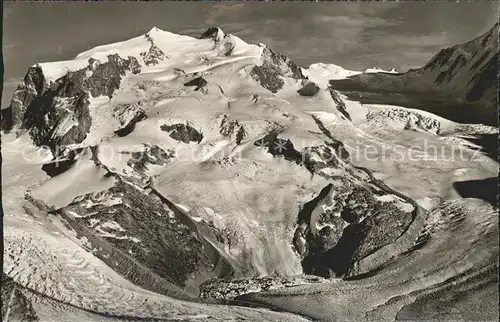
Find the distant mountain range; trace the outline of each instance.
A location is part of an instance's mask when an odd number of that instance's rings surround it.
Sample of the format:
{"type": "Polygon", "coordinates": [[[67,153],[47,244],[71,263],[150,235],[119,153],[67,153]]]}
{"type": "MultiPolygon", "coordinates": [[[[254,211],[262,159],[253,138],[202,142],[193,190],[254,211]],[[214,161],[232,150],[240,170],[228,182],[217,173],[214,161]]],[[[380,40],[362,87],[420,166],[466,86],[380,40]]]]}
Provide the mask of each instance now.
{"type": "MultiPolygon", "coordinates": [[[[422,106],[432,101],[432,112],[465,123],[481,123],[493,125],[495,120],[498,103],[498,35],[499,23],[497,22],[489,31],[477,38],[463,44],[457,45],[440,50],[429,62],[419,69],[412,69],[404,73],[365,73],[339,80],[331,80],[330,84],[336,89],[349,91],[375,93],[383,95],[385,101],[391,96],[394,96],[388,100],[399,104],[402,100],[406,102],[417,101],[417,108],[430,109],[422,106]],[[460,111],[449,114],[449,108],[455,108],[459,106],[468,106],[467,110],[460,116],[460,111]],[[446,107],[438,108],[435,103],[446,107]]],[[[374,99],[374,95],[364,94],[365,98],[374,99]]],[[[363,100],[362,93],[359,97],[363,100]]]]}

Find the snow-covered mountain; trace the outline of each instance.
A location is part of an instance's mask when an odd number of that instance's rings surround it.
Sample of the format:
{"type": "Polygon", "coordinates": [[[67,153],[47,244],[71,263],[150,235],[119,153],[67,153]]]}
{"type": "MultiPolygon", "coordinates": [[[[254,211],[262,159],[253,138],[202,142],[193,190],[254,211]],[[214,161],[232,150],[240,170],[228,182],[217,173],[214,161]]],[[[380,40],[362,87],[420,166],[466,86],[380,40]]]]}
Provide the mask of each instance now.
{"type": "MultiPolygon", "coordinates": [[[[2,315],[17,319],[35,316],[44,321],[55,315],[71,320],[127,319],[288,321],[315,318],[322,320],[392,318],[401,310],[435,292],[449,279],[480,275],[492,268],[498,247],[491,243],[498,229],[493,207],[485,201],[462,199],[453,188],[453,182],[486,178],[496,171],[497,163],[477,151],[477,147],[460,137],[497,133],[492,127],[454,123],[429,113],[398,107],[363,105],[344,96],[328,81],[360,74],[334,65],[316,64],[305,70],[265,45],[252,45],[217,28],[210,28],[197,39],[152,28],[147,34],[125,41],[93,48],[68,61],[32,65],[13,96],[11,106],[2,113],[3,196],[5,242],[3,283],[9,286],[2,294],[2,315]],[[442,148],[444,154],[433,160],[426,147],[418,147],[416,159],[399,158],[401,152],[414,152],[416,142],[428,141],[442,148]],[[351,301],[372,290],[380,296],[367,299],[365,306],[346,310],[339,293],[351,301]],[[464,264],[455,259],[477,247],[484,249],[464,264]],[[373,281],[388,280],[376,287],[365,277],[379,270],[383,270],[373,281]],[[326,295],[312,296],[305,306],[300,292],[322,292],[326,295]],[[294,308],[274,298],[275,291],[298,305],[294,308]],[[468,159],[442,160],[457,149],[468,159]],[[269,311],[266,306],[284,309],[292,313],[269,311]],[[456,255],[434,261],[443,252],[456,255]],[[452,228],[469,239],[460,240],[452,228]],[[418,275],[423,283],[410,282],[418,275]],[[250,298],[257,291],[263,298],[250,298]]],[[[493,314],[488,304],[481,316],[489,318],[493,314]]]]}

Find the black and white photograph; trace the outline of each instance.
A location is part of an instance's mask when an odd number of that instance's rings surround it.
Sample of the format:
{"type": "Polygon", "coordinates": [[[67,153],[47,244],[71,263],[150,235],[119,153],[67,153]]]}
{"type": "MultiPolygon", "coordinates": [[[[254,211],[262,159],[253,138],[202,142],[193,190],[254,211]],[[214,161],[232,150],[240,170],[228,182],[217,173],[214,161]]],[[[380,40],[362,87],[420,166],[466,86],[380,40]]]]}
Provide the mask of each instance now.
{"type": "Polygon", "coordinates": [[[2,3],[1,189],[2,235],[1,321],[53,321],[57,322],[168,321],[202,322],[217,321],[499,321],[498,109],[500,1],[450,1],[6,1],[2,3]]]}

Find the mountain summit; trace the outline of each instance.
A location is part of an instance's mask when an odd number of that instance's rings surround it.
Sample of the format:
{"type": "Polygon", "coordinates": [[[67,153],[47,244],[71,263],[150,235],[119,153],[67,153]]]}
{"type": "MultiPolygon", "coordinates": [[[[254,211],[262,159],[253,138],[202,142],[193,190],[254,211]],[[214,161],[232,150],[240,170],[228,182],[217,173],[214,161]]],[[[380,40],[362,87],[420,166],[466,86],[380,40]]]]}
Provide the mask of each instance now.
{"type": "MultiPolygon", "coordinates": [[[[55,316],[72,321],[113,319],[124,320],[228,321],[385,320],[407,317],[428,307],[426,300],[450,286],[452,295],[472,288],[488,294],[497,252],[498,217],[490,204],[480,199],[461,198],[462,190],[453,188],[456,180],[468,181],[485,178],[497,172],[497,164],[461,138],[479,133],[496,134],[495,129],[483,125],[459,124],[430,113],[395,106],[364,104],[350,99],[328,81],[357,74],[334,65],[316,64],[305,70],[267,46],[250,44],[213,26],[197,38],[175,34],[155,28],[135,38],[90,49],[71,60],[32,65],[13,96],[10,108],[3,112],[2,155],[2,182],[4,191],[5,254],[2,299],[13,311],[6,310],[11,320],[50,320],[55,316]],[[421,142],[441,148],[437,156],[421,142]],[[260,303],[292,313],[259,308],[260,303]],[[458,149],[464,159],[449,157],[458,149]],[[460,281],[475,281],[467,289],[460,281]]],[[[457,315],[471,311],[453,295],[449,301],[437,303],[454,314],[450,319],[463,319],[457,315]]],[[[494,296],[481,296],[488,305],[478,305],[488,321],[496,304],[494,296]]],[[[401,76],[372,69],[351,78],[401,76]]],[[[427,67],[428,74],[446,65],[427,67]]],[[[429,319],[436,317],[433,310],[422,318],[429,319]]]]}

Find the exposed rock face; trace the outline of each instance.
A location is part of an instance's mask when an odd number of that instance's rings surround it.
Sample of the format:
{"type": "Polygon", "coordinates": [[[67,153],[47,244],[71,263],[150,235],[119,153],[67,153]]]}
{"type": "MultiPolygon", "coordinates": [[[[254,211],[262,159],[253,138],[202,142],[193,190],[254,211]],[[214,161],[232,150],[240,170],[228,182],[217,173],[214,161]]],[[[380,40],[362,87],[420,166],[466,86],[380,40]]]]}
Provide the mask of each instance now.
{"type": "Polygon", "coordinates": [[[372,177],[368,170],[354,167],[348,163],[349,155],[341,142],[335,140],[319,119],[314,118],[319,128],[331,141],[325,141],[325,145],[309,147],[297,151],[290,140],[279,138],[275,130],[253,144],[258,146],[267,147],[267,151],[273,155],[280,156],[289,161],[305,167],[313,174],[321,176],[333,182],[325,187],[316,198],[305,204],[298,215],[298,224],[293,242],[296,251],[303,260],[302,265],[305,273],[327,277],[347,275],[355,263],[384,246],[390,244],[403,234],[416,216],[417,206],[409,199],[394,191],[372,177]]]}
{"type": "Polygon", "coordinates": [[[250,293],[282,288],[295,286],[296,285],[326,282],[323,278],[316,276],[279,277],[272,277],[267,277],[258,278],[214,279],[207,281],[200,285],[200,298],[210,298],[220,300],[229,300],[234,299],[241,295],[250,293]]]}
{"type": "Polygon", "coordinates": [[[409,199],[397,193],[373,178],[368,170],[354,167],[348,161],[349,155],[341,143],[335,140],[319,119],[315,118],[319,129],[332,141],[325,141],[324,145],[308,147],[298,151],[289,139],[279,138],[279,131],[272,131],[260,140],[255,141],[254,145],[267,148],[267,152],[275,156],[280,156],[289,161],[305,167],[314,175],[318,175],[333,182],[322,189],[316,198],[305,204],[299,214],[293,244],[302,261],[304,273],[327,277],[348,275],[351,269],[357,262],[381,248],[394,242],[403,234],[415,218],[417,209],[415,204],[409,199]]]}
{"type": "Polygon", "coordinates": [[[467,82],[468,90],[465,99],[472,102],[483,100],[497,102],[497,98],[492,88],[491,80],[497,80],[493,82],[493,88],[498,87],[498,60],[499,62],[498,54],[498,50],[493,57],[484,62],[489,55],[491,55],[490,51],[486,51],[483,55],[473,67],[477,69],[477,73],[473,75],[471,79],[467,82]]]}
{"type": "Polygon", "coordinates": [[[220,159],[210,160],[206,161],[206,163],[216,164],[217,165],[223,168],[229,168],[235,164],[236,164],[236,159],[233,157],[229,157],[227,156],[220,159]]]}
{"type": "Polygon", "coordinates": [[[335,151],[337,156],[342,160],[346,161],[348,160],[350,156],[348,152],[345,148],[343,143],[339,140],[335,139],[331,133],[317,117],[313,116],[312,117],[321,131],[330,141],[331,142],[327,142],[327,145],[331,146],[334,150],[335,151]]]}
{"type": "Polygon", "coordinates": [[[284,85],[283,77],[288,77],[296,79],[306,79],[306,76],[303,75],[301,69],[287,57],[278,53],[274,53],[269,47],[265,47],[262,54],[262,58],[263,64],[260,66],[254,66],[251,71],[252,77],[261,84],[261,86],[276,94],[284,85]]]}
{"type": "Polygon", "coordinates": [[[20,125],[23,121],[24,115],[26,111],[33,102],[42,95],[45,90],[47,90],[48,86],[43,75],[42,69],[39,67],[30,67],[27,73],[15,91],[13,95],[9,109],[6,111],[6,115],[1,115],[3,120],[5,116],[5,126],[1,129],[10,130],[15,125],[20,125]],[[8,115],[9,111],[12,115],[8,115]]]}
{"type": "Polygon", "coordinates": [[[297,91],[301,96],[312,96],[316,95],[319,91],[320,88],[313,82],[309,82],[297,91]]]}
{"type": "Polygon", "coordinates": [[[91,58],[87,67],[80,70],[70,72],[55,81],[48,84],[40,67],[31,67],[24,79],[15,92],[12,100],[10,109],[7,113],[12,113],[4,123],[7,129],[17,126],[28,130],[36,145],[49,147],[57,155],[66,145],[80,143],[86,138],[92,122],[88,106],[90,96],[95,97],[103,95],[110,97],[119,88],[122,77],[128,72],[136,73],[140,71],[140,66],[136,58],[130,56],[128,59],[123,59],[116,54],[108,56],[108,62],[101,63],[91,58]]]}
{"type": "Polygon", "coordinates": [[[88,106],[89,104],[89,94],[66,76],[57,81],[53,89],[49,89],[36,99],[27,109],[24,115],[23,126],[30,131],[30,135],[37,146],[47,146],[57,155],[61,150],[61,148],[67,145],[82,142],[85,138],[90,129],[91,123],[91,118],[88,106]]]}
{"type": "Polygon", "coordinates": [[[2,273],[2,278],[1,282],[2,286],[1,290],[2,310],[2,319],[5,321],[9,320],[12,321],[40,321],[34,310],[30,300],[23,294],[23,288],[11,278],[4,273],[2,273]]]}
{"type": "Polygon", "coordinates": [[[148,52],[144,52],[140,54],[143,59],[146,66],[156,65],[157,64],[161,61],[165,59],[165,55],[164,54],[159,48],[152,44],[151,47],[148,52]]]}
{"type": "Polygon", "coordinates": [[[174,139],[178,141],[186,143],[195,142],[199,143],[203,140],[203,135],[198,131],[194,128],[188,124],[184,124],[178,123],[179,124],[167,125],[165,124],[160,127],[162,131],[169,132],[169,136],[174,139]]]}
{"type": "Polygon", "coordinates": [[[84,195],[75,199],[73,203],[57,212],[80,237],[86,237],[91,245],[92,252],[111,267],[129,278],[134,282],[146,288],[164,293],[163,287],[167,286],[166,282],[185,288],[198,273],[204,273],[213,269],[211,261],[205,254],[194,230],[181,218],[177,217],[171,209],[153,194],[147,194],[130,185],[123,180],[119,180],[115,186],[105,191],[84,195]],[[145,275],[135,262],[140,263],[148,268],[149,273],[145,275]]]}
{"type": "Polygon", "coordinates": [[[98,64],[93,68],[94,65],[91,63],[88,68],[92,71],[92,75],[87,80],[81,77],[71,80],[74,81],[85,89],[90,90],[91,96],[96,97],[102,95],[112,97],[114,91],[119,88],[122,77],[129,71],[135,74],[141,71],[140,65],[135,57],[130,56],[126,59],[122,59],[118,54],[108,55],[108,62],[100,64],[98,64]]]}
{"type": "Polygon", "coordinates": [[[195,90],[198,90],[205,86],[207,83],[207,82],[204,78],[200,76],[201,77],[197,77],[190,81],[185,83],[184,86],[196,86],[195,90]]]}
{"type": "Polygon", "coordinates": [[[217,37],[220,32],[223,32],[217,27],[209,27],[200,37],[200,39],[210,39],[217,40],[217,37]]]}
{"type": "Polygon", "coordinates": [[[311,173],[319,173],[322,169],[326,168],[335,167],[342,167],[343,158],[347,159],[349,154],[345,151],[343,146],[335,145],[335,143],[325,142],[325,145],[309,147],[304,148],[301,152],[304,165],[311,173]]]}
{"type": "Polygon", "coordinates": [[[497,77],[498,67],[498,35],[499,21],[490,30],[483,35],[475,39],[464,44],[443,49],[439,52],[420,70],[416,70],[415,73],[439,73],[435,79],[435,83],[455,91],[462,91],[462,97],[469,101],[474,101],[483,100],[489,102],[496,102],[498,83],[497,77]]]}
{"type": "Polygon", "coordinates": [[[375,186],[377,182],[370,182],[375,187],[371,189],[364,188],[345,178],[336,177],[338,184],[330,184],[321,191],[316,198],[305,204],[299,214],[298,225],[294,239],[294,245],[298,253],[302,256],[304,272],[325,277],[340,276],[346,275],[355,263],[384,246],[390,244],[403,234],[414,219],[416,209],[411,202],[375,186]]]}
{"type": "Polygon", "coordinates": [[[133,168],[138,174],[144,175],[148,169],[148,165],[157,165],[161,166],[169,162],[175,155],[175,151],[168,149],[170,150],[165,151],[156,145],[151,146],[147,144],[144,144],[144,150],[139,152],[121,152],[124,154],[128,154],[132,157],[127,161],[127,165],[133,168]]]}
{"type": "Polygon", "coordinates": [[[231,56],[235,47],[235,45],[231,42],[227,41],[229,42],[225,42],[223,48],[222,53],[223,51],[224,56],[231,56]]]}
{"type": "Polygon", "coordinates": [[[383,124],[386,127],[402,130],[418,130],[427,131],[435,134],[439,134],[441,125],[439,121],[433,118],[427,117],[423,115],[402,109],[384,109],[382,110],[370,111],[366,116],[367,121],[371,123],[383,124]]]}
{"type": "Polygon", "coordinates": [[[145,112],[141,111],[139,111],[124,127],[114,132],[119,136],[125,136],[129,134],[134,130],[135,124],[147,118],[145,112]]]}
{"type": "Polygon", "coordinates": [[[84,150],[84,148],[75,148],[77,149],[72,149],[68,151],[61,151],[65,158],[63,159],[59,159],[54,162],[47,163],[42,166],[42,170],[50,176],[53,177],[58,175],[64,172],[73,166],[73,164],[77,161],[81,154],[84,150]]]}
{"type": "Polygon", "coordinates": [[[139,103],[129,105],[129,104],[115,106],[113,115],[120,121],[121,128],[114,132],[119,136],[125,136],[131,133],[134,129],[136,124],[141,121],[147,118],[145,111],[141,107],[141,102],[137,102],[139,103]]]}
{"type": "Polygon", "coordinates": [[[310,172],[338,182],[326,186],[315,199],[305,204],[298,216],[298,225],[293,242],[295,249],[303,260],[304,273],[327,277],[346,275],[355,263],[378,249],[395,241],[407,228],[414,218],[416,209],[410,200],[400,196],[372,178],[368,172],[355,168],[344,162],[348,156],[342,145],[326,142],[324,146],[308,147],[299,152],[294,147],[291,141],[279,138],[277,133],[272,133],[255,142],[254,145],[267,147],[268,152],[276,156],[282,156],[287,160],[305,166],[310,172]],[[369,188],[363,188],[359,181],[367,183],[369,188]]]}

